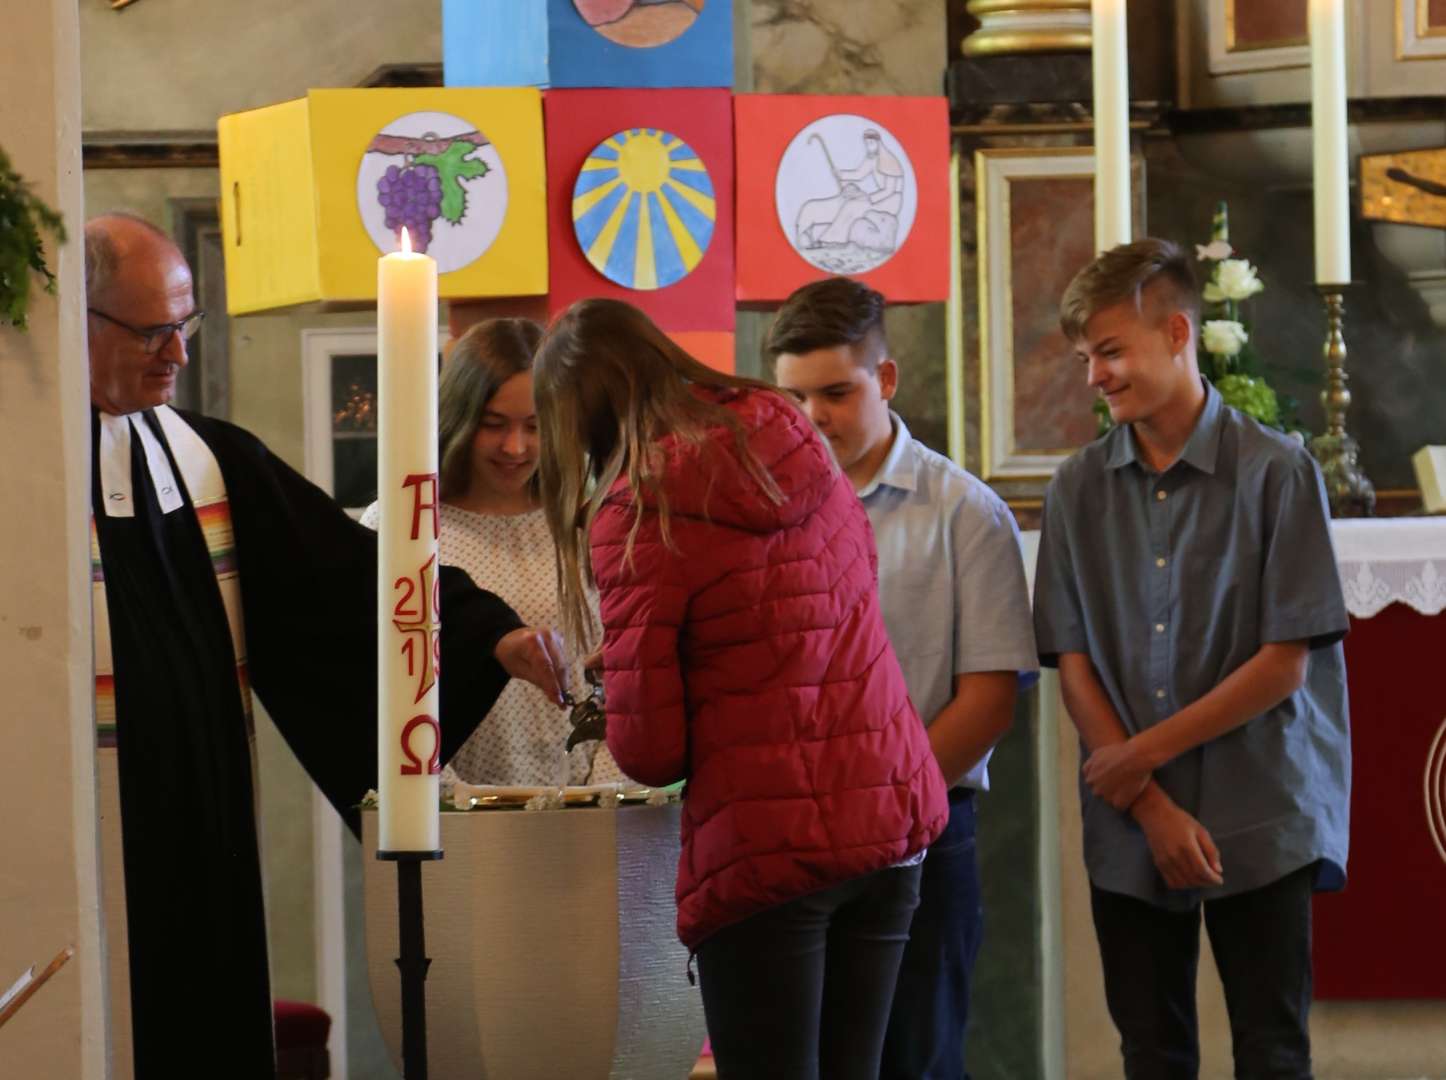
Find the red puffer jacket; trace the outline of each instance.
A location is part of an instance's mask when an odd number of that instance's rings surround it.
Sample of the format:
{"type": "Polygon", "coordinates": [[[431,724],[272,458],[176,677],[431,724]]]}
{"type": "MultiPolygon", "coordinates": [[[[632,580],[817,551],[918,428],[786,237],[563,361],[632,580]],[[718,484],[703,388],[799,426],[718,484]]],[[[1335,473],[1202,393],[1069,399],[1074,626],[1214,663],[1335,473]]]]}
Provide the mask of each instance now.
{"type": "Polygon", "coordinates": [[[625,483],[616,485],[592,522],[591,549],[603,625],[608,744],[624,773],[656,786],[687,778],[677,886],[679,937],[690,949],[724,926],[764,909],[899,862],[931,844],[948,821],[945,786],[887,638],[876,592],[877,558],[871,529],[859,499],[804,416],[777,394],[755,391],[707,394],[733,411],[748,434],[748,444],[786,498],[781,506],[771,501],[738,459],[733,433],[720,425],[699,447],[669,437],[658,443],[670,462],[663,479],[675,552],[663,545],[655,501],[647,496],[630,566],[622,557],[635,506],[625,483]]]}

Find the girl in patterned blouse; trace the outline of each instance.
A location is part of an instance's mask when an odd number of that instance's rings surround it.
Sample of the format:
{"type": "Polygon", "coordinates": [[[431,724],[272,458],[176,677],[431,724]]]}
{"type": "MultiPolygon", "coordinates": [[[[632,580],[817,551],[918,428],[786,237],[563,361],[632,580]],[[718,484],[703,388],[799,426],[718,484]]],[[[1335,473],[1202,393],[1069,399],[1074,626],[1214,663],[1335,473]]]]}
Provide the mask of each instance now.
{"type": "MultiPolygon", "coordinates": [[[[440,561],[463,568],[479,587],[495,592],[512,606],[527,625],[560,625],[555,549],[538,499],[539,434],[533,397],[532,360],[543,329],[530,319],[500,318],[476,323],[455,342],[439,383],[440,561]]],[[[564,746],[571,729],[569,717],[532,685],[513,679],[488,716],[453,758],[443,776],[444,787],[457,778],[473,784],[536,785],[599,783],[623,779],[602,743],[586,742],[566,753],[564,746]]],[[[378,511],[375,503],[363,514],[362,522],[375,529],[378,511]]],[[[580,664],[570,680],[574,689],[582,685],[580,664]]]]}

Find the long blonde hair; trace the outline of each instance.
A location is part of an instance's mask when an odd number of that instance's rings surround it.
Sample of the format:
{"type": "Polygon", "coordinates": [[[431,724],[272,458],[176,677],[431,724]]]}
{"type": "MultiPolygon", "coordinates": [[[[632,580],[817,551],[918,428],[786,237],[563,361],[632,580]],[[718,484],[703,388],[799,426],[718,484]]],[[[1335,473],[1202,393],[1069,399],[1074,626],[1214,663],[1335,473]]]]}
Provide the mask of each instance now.
{"type": "Polygon", "coordinates": [[[619,300],[592,299],[575,302],[546,332],[534,363],[534,388],[541,438],[539,474],[542,504],[557,550],[560,599],[566,633],[579,648],[590,643],[594,627],[584,588],[593,581],[587,538],[592,521],[614,483],[622,474],[633,497],[635,515],[623,555],[629,561],[644,511],[644,494],[652,497],[664,543],[672,547],[667,500],[661,484],[666,462],[649,448],[668,434],[696,446],[704,442],[708,429],[724,426],[732,430],[741,462],[775,504],[784,499],[772,477],[746,445],[746,432],[732,411],[692,392],[693,387],[780,393],[769,383],[722,373],[701,363],[672,341],[641,311],[619,300]]]}

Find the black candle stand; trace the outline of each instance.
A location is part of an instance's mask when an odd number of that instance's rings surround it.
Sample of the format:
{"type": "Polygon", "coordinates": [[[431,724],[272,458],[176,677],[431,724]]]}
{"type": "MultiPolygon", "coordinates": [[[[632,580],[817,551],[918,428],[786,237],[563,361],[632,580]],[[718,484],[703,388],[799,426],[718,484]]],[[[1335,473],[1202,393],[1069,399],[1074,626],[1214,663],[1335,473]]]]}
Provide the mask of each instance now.
{"type": "Polygon", "coordinates": [[[425,954],[424,916],[421,863],[443,859],[443,850],[427,851],[377,851],[376,859],[397,862],[398,876],[399,955],[396,961],[401,977],[401,1006],[403,1077],[407,1080],[427,1080],[428,1070],[426,1027],[425,986],[430,960],[425,954]]]}

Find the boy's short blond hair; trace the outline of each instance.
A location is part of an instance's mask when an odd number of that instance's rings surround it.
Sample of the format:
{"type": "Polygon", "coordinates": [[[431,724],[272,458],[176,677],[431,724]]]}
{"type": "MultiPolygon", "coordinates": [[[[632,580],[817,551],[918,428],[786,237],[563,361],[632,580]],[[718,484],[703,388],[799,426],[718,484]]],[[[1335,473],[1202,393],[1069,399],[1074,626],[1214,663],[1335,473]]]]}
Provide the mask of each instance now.
{"type": "Polygon", "coordinates": [[[1200,301],[1194,270],[1186,253],[1179,245],[1164,239],[1147,238],[1117,246],[1101,254],[1077,273],[1063,294],[1060,305],[1060,327],[1070,342],[1082,340],[1088,322],[1098,312],[1127,300],[1133,300],[1137,311],[1145,317],[1144,293],[1150,289],[1155,309],[1149,317],[1156,318],[1175,310],[1183,311],[1190,317],[1192,326],[1199,327],[1200,301]]]}

